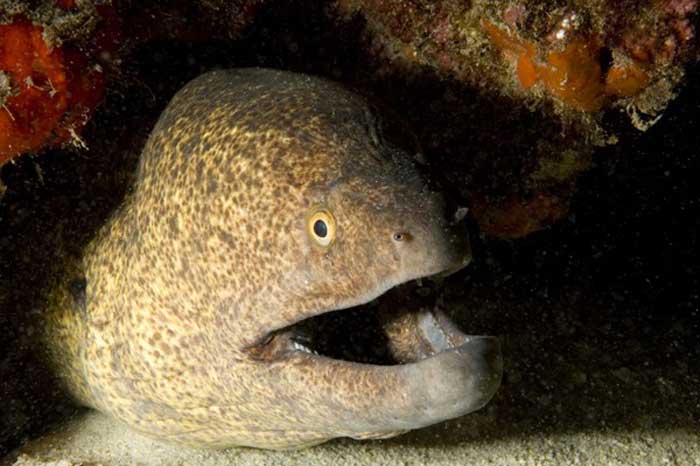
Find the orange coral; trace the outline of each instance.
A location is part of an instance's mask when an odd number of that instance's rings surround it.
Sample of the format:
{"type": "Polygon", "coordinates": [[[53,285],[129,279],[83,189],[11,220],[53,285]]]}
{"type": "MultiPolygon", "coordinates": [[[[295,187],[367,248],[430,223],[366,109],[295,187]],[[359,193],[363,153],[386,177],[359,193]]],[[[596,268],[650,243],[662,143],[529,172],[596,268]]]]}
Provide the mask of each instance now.
{"type": "Polygon", "coordinates": [[[503,238],[521,238],[555,223],[568,213],[568,205],[567,201],[557,196],[543,193],[538,193],[525,200],[517,199],[511,199],[503,204],[494,205],[486,198],[475,196],[471,204],[472,211],[482,231],[492,236],[503,238]]]}
{"type": "Polygon", "coordinates": [[[0,25],[0,70],[9,75],[13,94],[6,98],[0,111],[0,165],[15,155],[38,148],[43,145],[67,108],[68,104],[66,72],[61,50],[49,50],[42,38],[42,28],[33,25],[25,20],[17,20],[7,25],[0,25]]]}
{"type": "MultiPolygon", "coordinates": [[[[99,68],[90,66],[89,56],[68,46],[52,49],[42,40],[43,27],[32,24],[26,18],[18,17],[8,24],[0,25],[0,71],[9,83],[9,87],[0,98],[0,166],[12,158],[25,152],[36,151],[46,146],[62,144],[74,136],[86,123],[103,96],[105,84],[103,74],[99,68]]],[[[99,10],[104,20],[93,39],[91,53],[115,48],[118,37],[116,14],[109,8],[99,10]]],[[[70,0],[56,0],[61,8],[73,8],[74,2],[70,0]]]]}
{"type": "Polygon", "coordinates": [[[549,51],[542,60],[538,55],[536,44],[521,39],[487,21],[481,22],[494,45],[509,59],[515,61],[518,80],[524,88],[529,89],[540,81],[549,93],[568,105],[579,110],[588,111],[600,111],[608,97],[632,96],[640,92],[648,83],[648,76],[641,66],[634,62],[626,66],[616,65],[606,71],[602,69],[599,58],[603,45],[595,35],[587,38],[580,37],[570,41],[562,51],[549,51]]]}
{"type": "Polygon", "coordinates": [[[624,97],[630,97],[635,95],[642,91],[649,83],[649,79],[647,73],[643,70],[641,66],[634,62],[624,66],[613,66],[608,72],[606,79],[606,92],[612,95],[624,97]]]}
{"type": "Polygon", "coordinates": [[[70,9],[75,7],[75,0],[55,0],[56,4],[60,7],[64,9],[70,9]]]}

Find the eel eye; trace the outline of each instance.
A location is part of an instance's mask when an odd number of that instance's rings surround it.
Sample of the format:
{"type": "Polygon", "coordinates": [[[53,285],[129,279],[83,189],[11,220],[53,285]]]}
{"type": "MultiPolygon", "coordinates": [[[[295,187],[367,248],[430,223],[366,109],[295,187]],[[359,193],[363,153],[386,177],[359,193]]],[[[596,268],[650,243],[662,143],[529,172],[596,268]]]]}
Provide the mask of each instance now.
{"type": "Polygon", "coordinates": [[[319,246],[326,247],[330,245],[334,241],[336,232],[336,224],[333,216],[328,210],[317,210],[309,217],[308,224],[308,230],[311,237],[319,246]]]}

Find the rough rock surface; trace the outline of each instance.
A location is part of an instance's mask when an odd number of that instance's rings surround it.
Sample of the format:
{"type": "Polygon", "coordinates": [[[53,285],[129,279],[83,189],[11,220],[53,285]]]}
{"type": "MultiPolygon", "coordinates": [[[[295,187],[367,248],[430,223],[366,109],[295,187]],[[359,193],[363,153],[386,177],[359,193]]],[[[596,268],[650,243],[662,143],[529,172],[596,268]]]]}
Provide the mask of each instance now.
{"type": "Polygon", "coordinates": [[[483,230],[500,237],[522,237],[564,218],[579,175],[590,167],[595,147],[617,142],[632,125],[641,131],[650,128],[665,111],[684,75],[682,64],[695,60],[698,51],[696,33],[698,3],[693,0],[643,0],[547,1],[477,0],[471,2],[406,0],[340,0],[335,3],[340,18],[362,18],[365,24],[363,31],[371,69],[377,74],[421,77],[428,72],[454,84],[449,98],[457,104],[449,110],[456,127],[464,123],[463,135],[473,131],[469,147],[480,148],[476,153],[464,154],[465,148],[453,143],[451,157],[469,165],[472,178],[457,182],[471,199],[470,205],[483,230]],[[504,145],[492,150],[487,124],[505,128],[504,145]],[[470,187],[464,186],[475,179],[480,181],[470,187]]]}

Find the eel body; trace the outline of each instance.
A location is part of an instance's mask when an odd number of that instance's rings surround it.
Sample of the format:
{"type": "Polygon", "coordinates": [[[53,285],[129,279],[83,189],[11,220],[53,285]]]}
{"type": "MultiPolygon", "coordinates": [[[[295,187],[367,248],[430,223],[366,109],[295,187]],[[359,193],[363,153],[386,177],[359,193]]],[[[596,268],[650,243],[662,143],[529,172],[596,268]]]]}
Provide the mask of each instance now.
{"type": "Polygon", "coordinates": [[[453,418],[482,407],[493,395],[502,377],[500,351],[497,339],[462,334],[444,315],[428,308],[385,321],[377,330],[395,357],[392,364],[357,362],[320,353],[314,322],[332,312],[357,312],[392,288],[409,281],[459,269],[469,262],[470,252],[465,230],[452,222],[441,195],[431,189],[409,153],[384,137],[382,119],[365,99],[332,82],[309,76],[264,69],[213,71],[192,81],[176,94],[156,124],[144,148],[132,192],[87,248],[81,263],[54,297],[45,339],[58,374],[77,401],[122,420],[141,432],[172,442],[220,448],[240,445],[267,448],[292,448],[316,444],[335,437],[381,438],[453,418]]]}

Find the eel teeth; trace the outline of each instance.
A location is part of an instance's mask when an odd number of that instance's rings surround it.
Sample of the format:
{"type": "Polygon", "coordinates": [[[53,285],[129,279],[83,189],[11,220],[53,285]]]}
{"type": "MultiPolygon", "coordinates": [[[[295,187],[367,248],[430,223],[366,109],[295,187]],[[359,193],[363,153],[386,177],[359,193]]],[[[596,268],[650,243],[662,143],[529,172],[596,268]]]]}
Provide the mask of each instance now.
{"type": "Polygon", "coordinates": [[[300,351],[317,355],[319,354],[316,351],[312,350],[304,345],[296,341],[292,341],[291,344],[292,349],[299,351],[300,351]]]}

